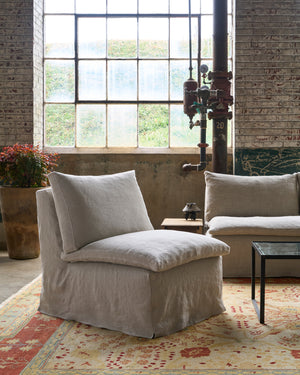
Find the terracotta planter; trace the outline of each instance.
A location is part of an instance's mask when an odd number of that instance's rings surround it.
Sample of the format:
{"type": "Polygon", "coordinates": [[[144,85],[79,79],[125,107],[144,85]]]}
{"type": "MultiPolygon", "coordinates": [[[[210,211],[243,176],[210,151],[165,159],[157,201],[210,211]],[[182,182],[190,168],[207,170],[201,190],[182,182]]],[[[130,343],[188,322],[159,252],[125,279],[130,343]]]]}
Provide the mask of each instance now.
{"type": "Polygon", "coordinates": [[[38,257],[40,253],[37,219],[36,196],[36,191],[43,188],[26,188],[0,187],[1,208],[8,252],[9,257],[15,259],[29,259],[38,257]]]}

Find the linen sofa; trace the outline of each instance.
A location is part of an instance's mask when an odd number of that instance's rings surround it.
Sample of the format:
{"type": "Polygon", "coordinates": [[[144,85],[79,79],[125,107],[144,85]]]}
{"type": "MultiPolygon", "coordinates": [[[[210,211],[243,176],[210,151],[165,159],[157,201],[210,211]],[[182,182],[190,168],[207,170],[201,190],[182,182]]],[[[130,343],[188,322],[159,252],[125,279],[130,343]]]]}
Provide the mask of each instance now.
{"type": "Polygon", "coordinates": [[[134,171],[111,175],[99,176],[73,176],[54,172],[48,176],[52,187],[37,191],[37,201],[38,221],[43,275],[39,311],[46,314],[114,330],[137,336],[151,338],[169,334],[182,329],[187,326],[221,313],[225,310],[222,299],[222,256],[229,253],[229,247],[221,241],[199,234],[165,230],[154,230],[148,216],[141,192],[137,183],[134,171]]]}
{"type": "MultiPolygon", "coordinates": [[[[205,171],[205,206],[204,219],[207,230],[206,235],[223,241],[230,246],[230,254],[223,259],[223,277],[242,277],[251,275],[251,247],[252,241],[272,241],[287,242],[300,241],[299,191],[299,173],[276,176],[245,176],[229,175],[205,171]]],[[[268,260],[266,264],[266,276],[293,276],[300,277],[300,263],[292,260],[268,260]]],[[[256,269],[259,274],[259,257],[256,257],[256,269]]]]}

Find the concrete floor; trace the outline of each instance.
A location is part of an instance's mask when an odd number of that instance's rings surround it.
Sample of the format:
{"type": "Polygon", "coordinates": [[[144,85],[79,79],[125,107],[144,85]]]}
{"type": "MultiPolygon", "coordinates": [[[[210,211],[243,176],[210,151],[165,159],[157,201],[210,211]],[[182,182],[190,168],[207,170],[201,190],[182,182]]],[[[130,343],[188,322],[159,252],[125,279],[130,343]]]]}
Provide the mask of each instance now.
{"type": "Polygon", "coordinates": [[[40,257],[38,258],[26,260],[18,260],[10,259],[6,251],[0,250],[0,303],[1,303],[28,283],[38,276],[41,272],[41,261],[40,257]]]}

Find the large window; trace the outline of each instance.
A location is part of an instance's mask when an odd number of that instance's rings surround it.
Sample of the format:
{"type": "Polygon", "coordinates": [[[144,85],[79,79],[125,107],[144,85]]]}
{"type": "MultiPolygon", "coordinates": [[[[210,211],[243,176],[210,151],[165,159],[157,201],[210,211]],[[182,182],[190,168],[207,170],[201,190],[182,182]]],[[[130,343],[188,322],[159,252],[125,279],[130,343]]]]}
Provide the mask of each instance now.
{"type": "MultiPolygon", "coordinates": [[[[188,0],[45,0],[45,40],[44,59],[45,81],[44,105],[45,117],[45,146],[52,147],[62,146],[69,147],[123,147],[142,148],[195,147],[199,140],[199,127],[189,129],[188,118],[183,112],[183,83],[189,76],[189,23],[188,0]]],[[[204,62],[212,71],[212,1],[204,0],[192,0],[192,15],[193,77],[197,79],[199,66],[204,62]]],[[[229,3],[229,71],[231,68],[231,7],[229,3]]],[[[208,143],[211,137],[211,124],[208,123],[208,143]]]]}

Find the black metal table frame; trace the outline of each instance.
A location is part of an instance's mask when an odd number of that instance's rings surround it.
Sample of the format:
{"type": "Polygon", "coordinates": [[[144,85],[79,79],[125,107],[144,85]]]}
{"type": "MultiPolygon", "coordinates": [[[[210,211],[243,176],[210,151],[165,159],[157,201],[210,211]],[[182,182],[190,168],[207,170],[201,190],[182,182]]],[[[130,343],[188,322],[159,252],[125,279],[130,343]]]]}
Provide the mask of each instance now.
{"type": "MultiPolygon", "coordinates": [[[[252,261],[251,284],[251,298],[256,312],[259,320],[261,324],[264,324],[265,318],[265,282],[266,260],[269,259],[299,259],[299,256],[289,255],[262,255],[255,246],[252,242],[252,261]],[[260,271],[260,308],[258,307],[257,302],[255,298],[255,252],[257,251],[261,258],[260,271]]],[[[272,241],[254,241],[257,242],[263,242],[272,243],[272,241]]]]}

